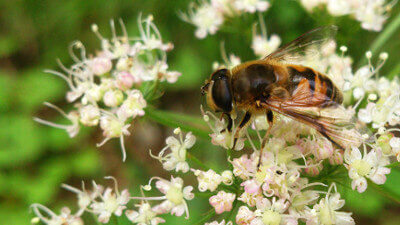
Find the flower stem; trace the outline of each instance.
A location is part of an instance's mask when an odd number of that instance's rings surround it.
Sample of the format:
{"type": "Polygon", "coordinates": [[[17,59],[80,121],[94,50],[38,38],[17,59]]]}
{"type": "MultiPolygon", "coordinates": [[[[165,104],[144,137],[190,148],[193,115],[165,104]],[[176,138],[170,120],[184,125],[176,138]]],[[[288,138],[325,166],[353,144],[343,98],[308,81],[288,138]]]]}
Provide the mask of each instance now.
{"type": "Polygon", "coordinates": [[[190,131],[195,135],[204,138],[209,138],[209,137],[205,123],[199,118],[180,114],[161,110],[158,110],[148,106],[145,110],[146,113],[145,116],[150,119],[156,122],[166,126],[175,128],[178,127],[187,132],[190,131]]]}
{"type": "Polygon", "coordinates": [[[388,168],[393,168],[400,167],[400,162],[395,162],[393,163],[392,163],[386,166],[388,168]]]}
{"type": "MultiPolygon", "coordinates": [[[[381,48],[387,41],[395,32],[400,26],[400,14],[398,14],[387,26],[382,33],[379,34],[379,35],[372,44],[369,49],[373,54],[380,50],[381,48]]],[[[359,67],[360,67],[367,62],[367,61],[366,57],[364,57],[359,61],[358,66],[359,67]]]]}
{"type": "Polygon", "coordinates": [[[201,169],[207,170],[211,168],[207,166],[203,163],[196,157],[190,153],[187,153],[187,158],[189,159],[200,166],[201,167],[203,168],[201,169]]]}
{"type": "Polygon", "coordinates": [[[199,222],[195,223],[195,225],[202,225],[207,221],[211,219],[211,218],[215,216],[215,214],[216,214],[214,209],[210,209],[206,215],[201,217],[203,218],[197,221],[199,222]]]}

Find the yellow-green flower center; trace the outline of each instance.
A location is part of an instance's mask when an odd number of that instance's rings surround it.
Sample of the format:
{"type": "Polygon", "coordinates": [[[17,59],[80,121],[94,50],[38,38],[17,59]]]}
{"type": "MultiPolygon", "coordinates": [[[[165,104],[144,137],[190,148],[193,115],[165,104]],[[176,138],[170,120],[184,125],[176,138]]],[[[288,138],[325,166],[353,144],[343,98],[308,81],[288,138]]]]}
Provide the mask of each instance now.
{"type": "Polygon", "coordinates": [[[167,199],[176,205],[180,205],[183,201],[183,194],[180,188],[172,186],[167,192],[166,197],[167,199]]]}
{"type": "Polygon", "coordinates": [[[319,215],[319,219],[321,224],[326,225],[331,225],[335,224],[335,214],[330,212],[328,207],[322,207],[320,212],[319,215]]]}
{"type": "Polygon", "coordinates": [[[362,160],[355,160],[352,164],[352,166],[357,172],[360,176],[364,176],[368,175],[371,170],[371,167],[366,161],[362,160]]]}
{"type": "Polygon", "coordinates": [[[261,166],[257,172],[255,176],[257,182],[259,183],[263,183],[266,176],[266,170],[269,168],[266,166],[261,166]]]}
{"type": "Polygon", "coordinates": [[[262,221],[264,224],[265,225],[279,225],[282,219],[280,214],[276,212],[271,210],[268,210],[263,213],[262,221]]]}

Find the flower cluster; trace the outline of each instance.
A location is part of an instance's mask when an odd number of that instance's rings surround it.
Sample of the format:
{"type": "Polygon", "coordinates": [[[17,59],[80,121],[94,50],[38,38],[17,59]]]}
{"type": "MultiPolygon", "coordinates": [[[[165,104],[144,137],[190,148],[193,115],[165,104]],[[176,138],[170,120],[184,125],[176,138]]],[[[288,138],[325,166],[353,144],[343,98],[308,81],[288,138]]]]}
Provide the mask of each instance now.
{"type": "Polygon", "coordinates": [[[124,136],[129,134],[128,129],[132,120],[145,114],[144,109],[147,105],[146,98],[150,99],[157,89],[157,84],[165,80],[170,83],[174,83],[180,75],[180,72],[169,71],[165,53],[173,49],[173,45],[169,43],[163,43],[159,32],[152,20],[152,15],[143,20],[140,15],[138,22],[140,37],[130,38],[121,20],[119,20],[123,35],[117,35],[114,22],[111,20],[112,39],[107,39],[101,35],[96,24],[92,25],[92,30],[101,41],[101,49],[95,55],[87,54],[84,45],[78,41],[72,43],[69,50],[74,63],[69,67],[64,66],[59,60],[58,62],[62,72],[50,70],[45,71],[63,79],[68,85],[70,89],[66,95],[67,101],[74,104],[74,110],[65,114],[61,109],[49,103],[44,104],[59,111],[64,117],[70,121],[71,125],[62,125],[36,118],[36,121],[47,125],[66,130],[71,138],[79,132],[80,125],[87,126],[99,126],[103,131],[104,140],[98,146],[102,145],[110,139],[115,138],[120,138],[124,161],[126,157],[124,145],[124,136]],[[74,51],[79,51],[78,56],[74,51]]]}
{"type": "MultiPolygon", "coordinates": [[[[164,195],[157,197],[145,197],[144,194],[140,197],[132,197],[127,189],[119,193],[117,181],[112,177],[105,177],[114,181],[114,188],[106,188],[93,182],[93,191],[87,191],[83,182],[82,186],[82,190],[65,184],[61,185],[66,189],[76,194],[78,199],[78,205],[79,209],[74,215],[66,206],[62,209],[60,215],[58,215],[43,205],[35,204],[31,206],[37,217],[33,218],[32,222],[36,223],[40,221],[46,224],[52,225],[56,224],[71,225],[84,225],[83,221],[80,217],[86,212],[92,214],[97,217],[97,220],[102,223],[108,223],[111,217],[114,216],[120,217],[123,213],[133,223],[141,225],[149,224],[154,225],[165,222],[159,215],[169,213],[177,216],[181,216],[186,212],[187,218],[189,214],[186,200],[191,200],[195,196],[191,192],[193,188],[189,186],[184,187],[182,178],[176,177],[171,177],[170,181],[157,177],[152,178],[149,183],[153,180],[156,180],[156,188],[164,195]],[[138,210],[128,209],[128,203],[132,200],[141,200],[140,203],[134,205],[138,210]],[[149,204],[153,200],[159,200],[163,202],[157,204],[149,204]],[[43,212],[47,214],[43,216],[43,212]]],[[[147,191],[151,190],[150,184],[141,187],[147,191]]]]}
{"type": "Polygon", "coordinates": [[[309,11],[313,11],[316,7],[326,6],[327,11],[333,16],[339,16],[350,15],[360,22],[362,28],[367,30],[378,31],[382,30],[382,26],[386,21],[388,17],[388,14],[391,9],[397,2],[397,0],[392,0],[388,1],[384,0],[300,0],[301,4],[309,11]]]}
{"type": "Polygon", "coordinates": [[[205,38],[208,34],[212,35],[216,33],[224,23],[226,19],[235,16],[245,13],[265,12],[270,6],[269,1],[265,0],[203,0],[199,4],[191,3],[188,14],[182,14],[181,16],[183,20],[194,25],[196,27],[195,36],[200,39],[205,38]]]}

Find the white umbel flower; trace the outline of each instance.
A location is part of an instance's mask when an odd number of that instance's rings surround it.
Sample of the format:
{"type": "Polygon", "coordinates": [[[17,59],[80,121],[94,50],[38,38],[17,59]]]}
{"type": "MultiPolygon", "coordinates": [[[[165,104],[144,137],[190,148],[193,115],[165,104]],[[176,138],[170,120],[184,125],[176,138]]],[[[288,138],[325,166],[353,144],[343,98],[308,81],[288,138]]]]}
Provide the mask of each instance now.
{"type": "Polygon", "coordinates": [[[179,127],[174,130],[174,134],[178,135],[178,139],[173,136],[167,137],[166,142],[167,146],[163,148],[157,156],[150,154],[153,158],[157,159],[163,164],[163,168],[168,171],[174,170],[177,171],[181,171],[185,173],[189,171],[189,166],[187,162],[186,163],[186,158],[187,150],[191,148],[195,144],[196,140],[195,136],[190,132],[186,134],[184,139],[182,132],[179,127]],[[170,152],[166,153],[169,148],[170,152]]]}
{"type": "Polygon", "coordinates": [[[365,191],[367,187],[367,182],[366,178],[371,179],[374,183],[379,184],[383,184],[386,180],[386,174],[390,173],[390,169],[385,167],[389,162],[387,158],[381,154],[381,152],[373,148],[369,153],[364,152],[364,157],[358,148],[353,147],[353,148],[346,150],[345,155],[346,168],[349,170],[349,176],[352,180],[352,188],[357,190],[360,193],[365,191]]]}

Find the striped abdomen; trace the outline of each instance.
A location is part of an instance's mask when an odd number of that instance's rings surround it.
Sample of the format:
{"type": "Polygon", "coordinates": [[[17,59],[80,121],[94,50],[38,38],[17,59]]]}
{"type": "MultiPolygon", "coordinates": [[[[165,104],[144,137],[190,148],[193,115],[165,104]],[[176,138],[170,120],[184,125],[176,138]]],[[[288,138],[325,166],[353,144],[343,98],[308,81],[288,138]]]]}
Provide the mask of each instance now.
{"type": "Polygon", "coordinates": [[[326,75],[324,75],[312,69],[312,68],[294,65],[291,65],[287,67],[290,79],[288,90],[292,95],[297,92],[300,87],[302,88],[307,87],[309,93],[302,93],[308,96],[313,99],[309,102],[317,103],[317,102],[321,104],[321,106],[327,106],[331,105],[335,103],[341,104],[343,101],[343,97],[341,92],[326,75]]]}

